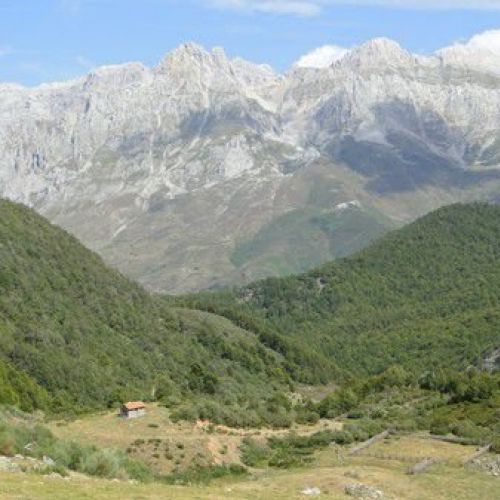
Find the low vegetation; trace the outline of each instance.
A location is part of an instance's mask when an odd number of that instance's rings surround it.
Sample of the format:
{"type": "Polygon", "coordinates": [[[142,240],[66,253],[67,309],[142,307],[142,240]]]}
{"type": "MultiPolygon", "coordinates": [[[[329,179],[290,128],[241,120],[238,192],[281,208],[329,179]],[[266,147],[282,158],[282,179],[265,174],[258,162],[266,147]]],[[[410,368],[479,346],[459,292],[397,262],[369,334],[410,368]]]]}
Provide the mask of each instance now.
{"type": "Polygon", "coordinates": [[[115,449],[101,449],[94,445],[84,445],[71,441],[57,439],[51,431],[28,415],[12,410],[4,410],[0,418],[0,455],[8,457],[19,456],[31,457],[44,462],[45,466],[40,470],[44,473],[56,472],[65,476],[67,470],[79,472],[92,476],[108,478],[133,479],[144,481],[150,480],[153,476],[151,470],[141,462],[129,458],[122,451],[115,449]]]}
{"type": "Polygon", "coordinates": [[[247,474],[247,469],[239,464],[220,464],[222,465],[198,466],[194,465],[181,472],[175,473],[161,479],[161,481],[167,484],[181,484],[185,485],[198,484],[207,484],[215,479],[228,478],[235,478],[240,479],[247,474]]]}
{"type": "Polygon", "coordinates": [[[333,418],[344,415],[348,422],[356,422],[345,426],[345,432],[352,435],[354,439],[364,440],[371,436],[363,428],[355,429],[359,422],[371,422],[377,426],[398,431],[430,430],[433,434],[444,435],[450,434],[460,437],[467,438],[467,442],[477,444],[492,444],[495,451],[500,451],[500,373],[485,373],[472,369],[464,373],[448,370],[427,373],[415,381],[411,373],[399,368],[390,368],[380,375],[370,377],[344,387],[328,396],[316,405],[316,409],[322,417],[333,418]]]}

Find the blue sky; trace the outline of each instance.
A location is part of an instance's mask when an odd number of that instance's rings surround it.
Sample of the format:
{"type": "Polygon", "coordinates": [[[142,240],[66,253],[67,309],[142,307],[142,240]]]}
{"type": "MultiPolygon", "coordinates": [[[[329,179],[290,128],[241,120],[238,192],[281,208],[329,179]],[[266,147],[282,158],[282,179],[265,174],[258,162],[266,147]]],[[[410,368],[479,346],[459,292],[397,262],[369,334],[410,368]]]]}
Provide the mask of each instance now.
{"type": "Polygon", "coordinates": [[[428,53],[445,46],[468,39],[476,33],[500,28],[500,0],[221,0],[0,0],[0,81],[12,81],[32,85],[45,81],[61,80],[86,73],[92,66],[138,60],[150,65],[156,64],[166,52],[185,41],[195,41],[207,47],[222,46],[230,56],[238,55],[253,61],[269,63],[279,71],[284,71],[302,55],[321,45],[332,44],[349,47],[378,36],[393,38],[406,48],[418,53],[428,53]]]}

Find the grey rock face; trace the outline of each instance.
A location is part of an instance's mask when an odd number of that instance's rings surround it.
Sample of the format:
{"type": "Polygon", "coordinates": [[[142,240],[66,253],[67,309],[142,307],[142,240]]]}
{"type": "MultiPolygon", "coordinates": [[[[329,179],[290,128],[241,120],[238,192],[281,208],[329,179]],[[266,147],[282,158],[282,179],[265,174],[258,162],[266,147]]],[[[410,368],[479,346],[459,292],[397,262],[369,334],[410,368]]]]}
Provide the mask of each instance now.
{"type": "MultiPolygon", "coordinates": [[[[227,58],[221,48],[209,52],[194,44],[185,44],[166,56],[155,69],[136,63],[98,68],[82,79],[28,89],[14,85],[0,85],[0,196],[28,204],[69,230],[118,268],[156,290],[183,291],[242,281],[282,272],[268,263],[285,255],[291,238],[269,242],[267,227],[288,214],[288,227],[297,233],[297,248],[311,236],[308,217],[337,217],[331,207],[357,199],[367,214],[400,224],[452,200],[497,199],[500,180],[500,78],[489,58],[447,51],[432,57],[414,56],[390,40],[378,39],[353,50],[330,67],[322,69],[295,68],[286,75],[276,75],[270,67],[227,58]],[[252,259],[244,262],[236,255],[241,244],[252,246],[252,259]]],[[[343,253],[328,235],[324,243],[333,247],[311,256],[310,249],[293,271],[343,253]]],[[[352,237],[366,243],[373,235],[355,225],[352,237]]]]}

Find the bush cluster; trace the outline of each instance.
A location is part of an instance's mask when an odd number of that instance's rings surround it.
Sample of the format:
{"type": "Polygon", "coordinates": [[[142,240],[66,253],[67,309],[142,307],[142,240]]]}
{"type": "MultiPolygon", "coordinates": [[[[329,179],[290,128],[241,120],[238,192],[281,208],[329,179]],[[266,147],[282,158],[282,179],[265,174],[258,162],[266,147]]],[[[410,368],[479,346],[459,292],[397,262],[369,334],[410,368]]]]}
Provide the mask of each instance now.
{"type": "Polygon", "coordinates": [[[152,472],[146,465],[139,461],[131,459],[121,451],[109,449],[100,449],[94,446],[85,446],[69,441],[59,440],[45,427],[39,424],[19,423],[12,423],[5,419],[0,419],[0,455],[11,456],[18,454],[25,456],[30,456],[40,460],[45,456],[51,458],[55,463],[55,467],[45,469],[49,472],[55,471],[60,472],[67,469],[94,476],[109,478],[134,479],[144,481],[152,479],[152,472]]]}

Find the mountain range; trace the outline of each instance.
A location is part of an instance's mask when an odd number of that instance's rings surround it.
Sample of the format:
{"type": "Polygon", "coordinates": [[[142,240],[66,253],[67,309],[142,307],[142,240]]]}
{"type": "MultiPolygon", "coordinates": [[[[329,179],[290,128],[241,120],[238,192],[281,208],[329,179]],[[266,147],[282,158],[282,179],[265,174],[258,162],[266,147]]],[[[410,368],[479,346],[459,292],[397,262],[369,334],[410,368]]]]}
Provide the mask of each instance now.
{"type": "Polygon", "coordinates": [[[30,88],[9,84],[0,84],[0,196],[26,204],[77,236],[107,262],[153,290],[177,293],[247,282],[263,277],[291,274],[355,252],[380,235],[438,207],[456,201],[498,201],[500,190],[500,75],[497,57],[484,50],[452,47],[429,56],[411,54],[389,39],[376,39],[346,52],[323,68],[295,66],[285,74],[277,74],[269,67],[227,57],[221,48],[208,51],[195,44],[184,44],[170,53],[153,69],[137,63],[97,68],[82,79],[30,88]]]}

